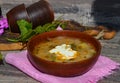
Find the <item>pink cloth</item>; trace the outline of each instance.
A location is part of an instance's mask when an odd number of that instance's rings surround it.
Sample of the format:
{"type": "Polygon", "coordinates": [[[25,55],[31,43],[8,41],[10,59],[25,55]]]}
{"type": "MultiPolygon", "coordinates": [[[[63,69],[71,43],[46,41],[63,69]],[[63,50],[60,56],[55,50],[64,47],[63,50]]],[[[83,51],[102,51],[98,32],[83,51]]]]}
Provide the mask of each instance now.
{"type": "Polygon", "coordinates": [[[107,76],[113,73],[113,71],[111,70],[118,68],[118,64],[119,66],[120,64],[115,62],[104,56],[100,56],[97,62],[92,69],[83,75],[82,76],[70,77],[66,78],[62,77],[59,77],[51,75],[46,74],[39,71],[32,66],[27,57],[27,51],[25,50],[26,51],[22,51],[18,53],[10,53],[6,55],[5,60],[8,63],[16,67],[28,75],[37,80],[44,83],[95,83],[99,80],[103,78],[103,76],[107,76]]]}
{"type": "Polygon", "coordinates": [[[56,30],[63,30],[59,25],[56,30]]]}

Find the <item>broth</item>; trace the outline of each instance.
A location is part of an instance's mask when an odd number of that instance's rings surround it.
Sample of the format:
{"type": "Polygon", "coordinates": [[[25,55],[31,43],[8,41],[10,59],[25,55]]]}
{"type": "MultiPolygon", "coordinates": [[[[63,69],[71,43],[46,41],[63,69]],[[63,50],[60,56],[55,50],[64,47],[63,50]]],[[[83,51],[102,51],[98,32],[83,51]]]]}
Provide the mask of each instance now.
{"type": "Polygon", "coordinates": [[[64,36],[58,36],[60,37],[50,38],[49,38],[45,41],[41,42],[37,45],[33,51],[34,55],[40,58],[51,61],[60,62],[75,62],[84,60],[89,58],[93,56],[96,52],[93,46],[92,45],[77,38],[73,38],[64,36]],[[77,56],[76,54],[75,58],[67,59],[63,59],[58,57],[58,55],[57,57],[55,53],[50,53],[49,51],[57,46],[61,45],[63,44],[70,45],[72,50],[73,50],[77,52],[77,56]]]}

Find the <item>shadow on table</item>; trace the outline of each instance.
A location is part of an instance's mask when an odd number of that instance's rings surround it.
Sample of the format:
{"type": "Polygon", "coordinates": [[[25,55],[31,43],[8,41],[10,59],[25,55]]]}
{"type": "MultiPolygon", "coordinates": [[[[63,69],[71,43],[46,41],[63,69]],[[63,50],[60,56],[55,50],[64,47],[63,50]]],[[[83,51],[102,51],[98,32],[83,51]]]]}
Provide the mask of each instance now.
{"type": "Polygon", "coordinates": [[[120,30],[119,26],[120,28],[120,0],[96,0],[93,2],[92,9],[92,13],[94,17],[94,19],[97,25],[101,25],[111,28],[118,30],[120,30]]]}

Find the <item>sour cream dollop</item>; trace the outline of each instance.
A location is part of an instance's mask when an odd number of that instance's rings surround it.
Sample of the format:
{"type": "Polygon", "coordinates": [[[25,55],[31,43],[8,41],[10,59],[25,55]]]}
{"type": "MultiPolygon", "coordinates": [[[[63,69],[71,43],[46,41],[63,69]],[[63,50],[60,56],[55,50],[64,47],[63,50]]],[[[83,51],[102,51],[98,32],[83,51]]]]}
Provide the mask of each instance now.
{"type": "Polygon", "coordinates": [[[61,59],[69,59],[67,60],[75,58],[77,55],[77,51],[73,50],[71,47],[71,45],[63,44],[61,45],[59,45],[54,48],[48,51],[51,53],[55,53],[54,54],[61,59]]]}

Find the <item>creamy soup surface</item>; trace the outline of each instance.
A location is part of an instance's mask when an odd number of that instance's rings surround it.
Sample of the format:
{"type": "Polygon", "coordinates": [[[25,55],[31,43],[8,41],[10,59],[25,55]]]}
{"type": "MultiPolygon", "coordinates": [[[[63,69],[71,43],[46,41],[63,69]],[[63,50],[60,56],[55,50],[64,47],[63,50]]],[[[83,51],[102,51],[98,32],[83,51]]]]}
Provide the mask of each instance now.
{"type": "Polygon", "coordinates": [[[93,56],[96,52],[93,46],[90,44],[86,42],[80,40],[80,39],[68,37],[63,36],[59,36],[59,37],[52,38],[48,38],[47,40],[42,42],[37,45],[33,51],[34,55],[43,59],[56,62],[72,62],[81,61],[89,58],[93,56]],[[64,49],[61,48],[65,47],[64,48],[64,49]]]}

